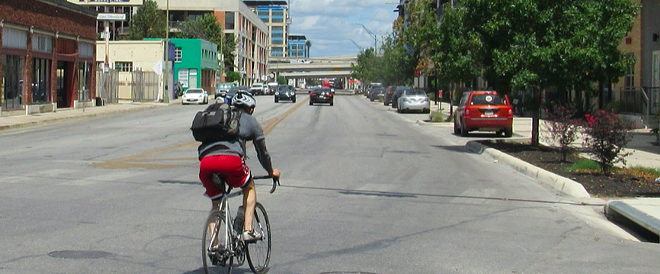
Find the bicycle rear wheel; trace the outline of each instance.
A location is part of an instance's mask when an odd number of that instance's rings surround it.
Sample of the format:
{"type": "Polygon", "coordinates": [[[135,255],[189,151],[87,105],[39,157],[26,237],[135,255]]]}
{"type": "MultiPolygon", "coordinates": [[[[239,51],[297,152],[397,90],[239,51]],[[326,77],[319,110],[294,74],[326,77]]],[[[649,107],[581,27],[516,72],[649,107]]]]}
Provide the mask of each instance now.
{"type": "Polygon", "coordinates": [[[230,274],[232,269],[233,259],[231,252],[232,240],[230,235],[227,235],[228,230],[225,221],[224,211],[213,210],[209,215],[205,224],[203,236],[202,256],[205,273],[208,274],[215,273],[230,274]]]}
{"type": "Polygon", "coordinates": [[[271,236],[269,219],[265,209],[261,203],[256,203],[254,218],[252,222],[252,227],[254,230],[262,235],[262,239],[253,243],[249,243],[246,248],[247,250],[247,256],[249,265],[252,271],[256,274],[263,274],[267,272],[270,259],[271,245],[271,236]]]}

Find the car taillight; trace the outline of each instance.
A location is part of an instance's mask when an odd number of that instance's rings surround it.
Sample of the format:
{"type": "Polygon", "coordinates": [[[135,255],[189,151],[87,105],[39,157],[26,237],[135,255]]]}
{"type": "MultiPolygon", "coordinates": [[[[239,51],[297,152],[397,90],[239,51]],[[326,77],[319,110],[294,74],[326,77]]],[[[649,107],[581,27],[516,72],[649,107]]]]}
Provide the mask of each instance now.
{"type": "Polygon", "coordinates": [[[467,108],[465,110],[465,116],[468,117],[470,116],[470,110],[471,109],[467,108]]]}
{"type": "Polygon", "coordinates": [[[512,117],[513,116],[513,112],[512,108],[509,108],[508,111],[507,117],[508,115],[508,117],[512,117]]]}
{"type": "Polygon", "coordinates": [[[429,101],[429,98],[423,98],[425,99],[422,101],[427,102],[429,101]]]}
{"type": "Polygon", "coordinates": [[[334,94],[330,93],[326,95],[332,97],[333,95],[334,94]]]}

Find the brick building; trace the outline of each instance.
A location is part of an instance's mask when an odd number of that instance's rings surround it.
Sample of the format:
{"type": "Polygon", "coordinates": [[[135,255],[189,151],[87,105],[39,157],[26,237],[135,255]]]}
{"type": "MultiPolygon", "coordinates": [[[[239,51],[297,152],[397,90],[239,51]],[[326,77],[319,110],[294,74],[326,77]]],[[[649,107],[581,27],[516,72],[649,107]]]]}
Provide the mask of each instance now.
{"type": "Polygon", "coordinates": [[[2,59],[0,66],[0,112],[3,116],[55,111],[59,108],[74,108],[82,106],[82,102],[91,105],[96,96],[95,85],[95,72],[96,12],[63,0],[1,0],[0,5],[0,55],[2,59]]]}

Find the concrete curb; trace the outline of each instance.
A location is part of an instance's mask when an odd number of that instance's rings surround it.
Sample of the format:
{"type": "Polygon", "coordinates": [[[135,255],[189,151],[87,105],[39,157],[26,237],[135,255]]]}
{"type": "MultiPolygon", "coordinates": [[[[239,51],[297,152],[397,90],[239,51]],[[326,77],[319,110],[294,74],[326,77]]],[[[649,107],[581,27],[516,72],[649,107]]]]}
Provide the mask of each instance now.
{"type": "Polygon", "coordinates": [[[579,198],[591,198],[591,197],[582,184],[564,177],[542,169],[517,158],[492,148],[486,146],[476,141],[469,141],[466,145],[467,150],[480,154],[484,153],[489,155],[494,159],[504,162],[523,174],[536,178],[542,183],[547,185],[567,195],[579,198]]]}
{"type": "Polygon", "coordinates": [[[611,201],[607,203],[604,207],[605,214],[607,218],[614,221],[629,220],[637,224],[647,230],[657,235],[660,235],[660,221],[655,217],[648,214],[643,211],[639,210],[636,206],[630,205],[635,203],[635,200],[630,200],[628,201],[611,201]]]}

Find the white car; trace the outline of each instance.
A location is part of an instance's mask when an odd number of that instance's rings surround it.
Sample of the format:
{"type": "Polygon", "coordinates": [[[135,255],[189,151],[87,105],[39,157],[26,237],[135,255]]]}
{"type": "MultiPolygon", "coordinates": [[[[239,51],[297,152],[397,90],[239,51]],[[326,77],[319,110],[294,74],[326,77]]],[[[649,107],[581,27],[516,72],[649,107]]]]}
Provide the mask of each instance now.
{"type": "Polygon", "coordinates": [[[204,89],[200,88],[193,88],[186,90],[182,96],[182,103],[183,105],[190,104],[208,104],[208,94],[204,89]]]}
{"type": "Polygon", "coordinates": [[[249,90],[252,95],[259,95],[264,94],[264,85],[261,83],[254,83],[250,88],[250,90],[249,90]]]}

